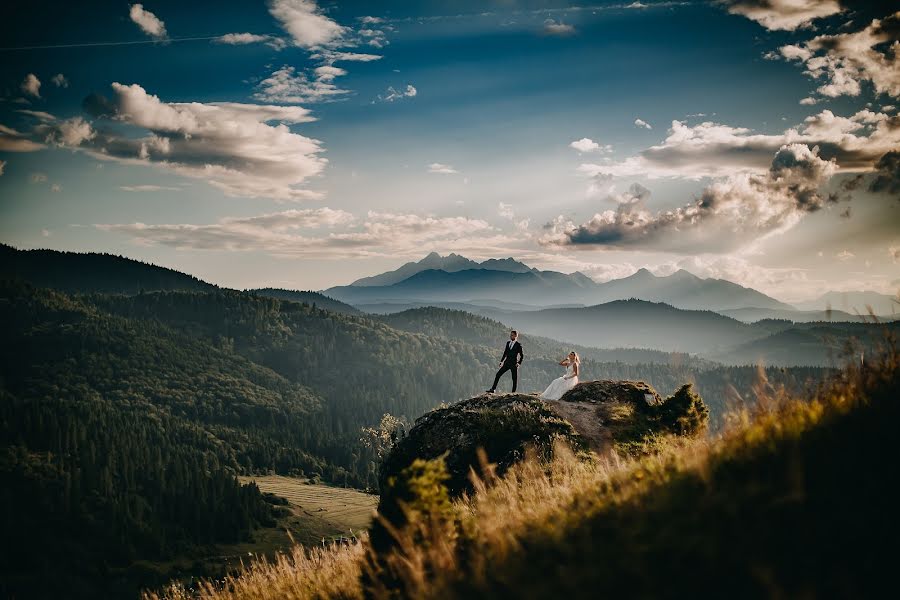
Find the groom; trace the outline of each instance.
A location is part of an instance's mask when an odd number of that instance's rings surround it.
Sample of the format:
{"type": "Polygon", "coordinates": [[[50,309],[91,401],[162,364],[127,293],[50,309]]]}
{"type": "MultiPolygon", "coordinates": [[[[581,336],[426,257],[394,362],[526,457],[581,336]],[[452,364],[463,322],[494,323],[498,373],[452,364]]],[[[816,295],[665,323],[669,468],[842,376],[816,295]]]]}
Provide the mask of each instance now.
{"type": "Polygon", "coordinates": [[[494,393],[500,378],[506,371],[510,371],[512,379],[512,392],[515,393],[517,388],[518,369],[524,357],[522,346],[517,340],[518,335],[516,330],[510,331],[510,339],[506,344],[500,363],[499,368],[492,386],[486,393],[494,393]]]}

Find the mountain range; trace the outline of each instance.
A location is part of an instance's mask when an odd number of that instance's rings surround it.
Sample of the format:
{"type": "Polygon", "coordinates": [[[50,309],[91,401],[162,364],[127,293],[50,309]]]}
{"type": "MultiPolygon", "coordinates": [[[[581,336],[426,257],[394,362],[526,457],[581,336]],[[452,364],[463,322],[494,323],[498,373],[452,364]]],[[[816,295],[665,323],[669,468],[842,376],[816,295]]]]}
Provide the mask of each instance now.
{"type": "MultiPolygon", "coordinates": [[[[586,306],[633,298],[654,302],[663,302],[677,308],[699,310],[732,311],[752,308],[769,311],[763,318],[785,318],[797,308],[758,291],[723,279],[701,278],[685,270],[680,270],[667,276],[656,276],[644,267],[628,277],[600,283],[579,272],[570,274],[534,269],[512,258],[489,260],[479,263],[455,254],[444,257],[432,252],[420,261],[407,263],[396,270],[358,280],[347,286],[332,287],[322,292],[329,296],[364,309],[369,305],[400,304],[402,309],[420,303],[436,302],[481,305],[489,302],[496,307],[498,302],[523,305],[524,310],[566,305],[586,306]]],[[[849,320],[858,320],[857,316],[846,313],[849,320]]]]}

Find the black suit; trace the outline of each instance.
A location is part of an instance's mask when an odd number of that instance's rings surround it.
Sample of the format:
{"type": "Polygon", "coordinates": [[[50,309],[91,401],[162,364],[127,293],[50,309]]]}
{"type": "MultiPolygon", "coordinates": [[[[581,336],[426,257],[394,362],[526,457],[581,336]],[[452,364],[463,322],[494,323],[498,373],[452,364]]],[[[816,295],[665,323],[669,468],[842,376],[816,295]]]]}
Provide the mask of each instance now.
{"type": "Polygon", "coordinates": [[[524,358],[524,355],[521,344],[517,341],[509,340],[506,345],[501,360],[501,365],[495,377],[494,383],[491,387],[490,391],[495,391],[500,378],[506,371],[510,371],[512,378],[512,392],[516,392],[517,386],[518,367],[524,358]]]}

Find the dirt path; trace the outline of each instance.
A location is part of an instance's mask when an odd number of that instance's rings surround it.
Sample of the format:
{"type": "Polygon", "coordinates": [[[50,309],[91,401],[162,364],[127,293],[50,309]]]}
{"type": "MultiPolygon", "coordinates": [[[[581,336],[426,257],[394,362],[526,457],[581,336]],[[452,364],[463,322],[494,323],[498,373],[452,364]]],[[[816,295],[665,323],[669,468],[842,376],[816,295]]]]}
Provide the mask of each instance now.
{"type": "Polygon", "coordinates": [[[584,402],[566,402],[550,400],[543,401],[556,413],[571,423],[577,432],[588,441],[590,449],[600,454],[605,454],[611,446],[611,437],[608,429],[602,426],[602,421],[598,412],[600,408],[596,404],[584,402]]]}

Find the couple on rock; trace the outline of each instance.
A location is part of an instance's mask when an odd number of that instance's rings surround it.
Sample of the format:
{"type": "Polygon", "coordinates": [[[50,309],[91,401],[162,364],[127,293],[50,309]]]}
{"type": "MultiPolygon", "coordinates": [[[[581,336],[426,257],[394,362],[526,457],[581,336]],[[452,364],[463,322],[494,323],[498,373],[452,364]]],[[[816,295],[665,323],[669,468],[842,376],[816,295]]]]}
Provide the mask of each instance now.
{"type": "MultiPolygon", "coordinates": [[[[524,358],[522,346],[518,339],[518,334],[516,330],[512,330],[503,352],[497,373],[493,384],[487,393],[495,393],[497,385],[501,377],[509,370],[512,378],[512,392],[516,392],[518,379],[518,370],[524,358]]],[[[547,400],[558,400],[563,394],[577,385],[580,365],[580,359],[577,353],[573,351],[558,364],[567,368],[564,375],[552,381],[545,391],[541,394],[541,398],[547,400]]]]}

